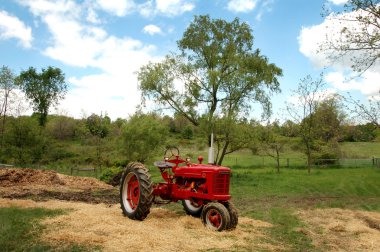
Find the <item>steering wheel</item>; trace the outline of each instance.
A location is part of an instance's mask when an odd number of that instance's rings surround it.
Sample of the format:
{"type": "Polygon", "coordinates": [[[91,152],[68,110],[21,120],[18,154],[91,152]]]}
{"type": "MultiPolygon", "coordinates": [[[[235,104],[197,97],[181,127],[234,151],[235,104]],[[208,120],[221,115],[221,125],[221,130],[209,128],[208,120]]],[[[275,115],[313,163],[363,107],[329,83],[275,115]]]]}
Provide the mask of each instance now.
{"type": "Polygon", "coordinates": [[[179,156],[179,149],[177,147],[173,146],[168,146],[165,151],[164,156],[165,157],[166,157],[170,159],[173,157],[175,157],[179,156]]]}

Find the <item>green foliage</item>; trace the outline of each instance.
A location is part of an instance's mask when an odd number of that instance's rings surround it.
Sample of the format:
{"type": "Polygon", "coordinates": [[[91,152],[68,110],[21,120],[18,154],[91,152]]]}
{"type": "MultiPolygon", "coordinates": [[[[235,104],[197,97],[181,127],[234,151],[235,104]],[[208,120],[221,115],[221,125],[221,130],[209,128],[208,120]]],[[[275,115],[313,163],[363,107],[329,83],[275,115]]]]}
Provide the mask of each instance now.
{"type": "Polygon", "coordinates": [[[67,85],[65,82],[65,77],[63,72],[58,68],[54,68],[50,66],[46,69],[42,69],[41,73],[37,73],[35,68],[31,67],[26,71],[21,72],[18,78],[18,82],[21,88],[24,92],[26,96],[32,103],[34,112],[39,113],[39,122],[40,126],[45,126],[47,119],[48,112],[50,107],[58,104],[64,97],[67,91],[67,85]]]}
{"type": "Polygon", "coordinates": [[[134,160],[144,162],[153,156],[158,148],[162,148],[165,144],[168,133],[168,130],[164,126],[158,117],[154,114],[145,114],[137,113],[130,118],[130,120],[124,125],[122,134],[123,142],[122,147],[125,154],[127,160],[134,160]]]}
{"type": "Polygon", "coordinates": [[[116,184],[118,184],[120,180],[120,176],[115,182],[115,177],[119,176],[122,172],[124,170],[120,167],[109,167],[111,168],[104,169],[102,173],[99,178],[102,182],[103,181],[108,184],[114,185],[116,181],[116,184]]]}
{"type": "Polygon", "coordinates": [[[318,103],[316,109],[314,112],[314,119],[315,125],[313,131],[314,137],[326,143],[330,141],[337,140],[341,138],[342,132],[341,126],[344,122],[346,116],[344,113],[338,97],[329,97],[319,102],[318,103]]]}
{"type": "Polygon", "coordinates": [[[7,128],[5,134],[6,151],[7,153],[6,159],[9,161],[14,162],[18,164],[35,163],[41,160],[47,148],[48,144],[48,140],[42,132],[40,127],[35,119],[31,117],[23,116],[15,118],[10,118],[7,123],[7,128]]]}
{"type": "Polygon", "coordinates": [[[73,118],[65,116],[50,116],[48,121],[46,125],[46,129],[47,133],[55,139],[58,140],[72,140],[75,138],[77,131],[78,133],[78,128],[77,121],[73,118]]]}
{"type": "Polygon", "coordinates": [[[86,125],[89,131],[92,135],[100,138],[104,138],[108,135],[111,122],[110,118],[106,115],[105,116],[101,115],[91,114],[86,120],[86,125]]]}
{"type": "Polygon", "coordinates": [[[192,139],[194,134],[193,131],[192,127],[189,125],[187,126],[186,126],[182,132],[182,137],[185,139],[192,139]]]}

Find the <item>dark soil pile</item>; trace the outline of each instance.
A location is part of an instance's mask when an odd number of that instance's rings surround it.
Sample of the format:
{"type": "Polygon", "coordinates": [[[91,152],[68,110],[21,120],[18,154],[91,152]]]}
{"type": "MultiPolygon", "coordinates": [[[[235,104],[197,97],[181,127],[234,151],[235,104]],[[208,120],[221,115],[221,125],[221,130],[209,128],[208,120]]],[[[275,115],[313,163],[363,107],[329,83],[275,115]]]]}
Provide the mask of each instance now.
{"type": "Polygon", "coordinates": [[[41,185],[65,185],[65,183],[58,175],[55,171],[45,170],[38,170],[26,168],[24,169],[0,169],[0,186],[7,187],[5,186],[24,185],[36,184],[41,185]]]}
{"type": "Polygon", "coordinates": [[[114,188],[94,178],[69,176],[57,173],[56,171],[46,170],[39,170],[26,168],[22,169],[0,169],[0,197],[16,199],[24,199],[26,198],[38,201],[45,201],[51,199],[56,199],[70,201],[81,201],[96,204],[100,203],[113,204],[119,202],[119,196],[117,188],[114,188]]]}

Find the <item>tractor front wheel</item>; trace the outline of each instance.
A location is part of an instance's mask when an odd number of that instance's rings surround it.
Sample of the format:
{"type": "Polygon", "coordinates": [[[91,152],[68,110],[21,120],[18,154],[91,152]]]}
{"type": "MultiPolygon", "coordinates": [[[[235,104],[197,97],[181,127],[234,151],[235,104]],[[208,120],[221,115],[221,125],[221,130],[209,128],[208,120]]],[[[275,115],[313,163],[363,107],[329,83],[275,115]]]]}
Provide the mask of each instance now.
{"type": "Polygon", "coordinates": [[[212,202],[205,205],[202,211],[201,216],[202,223],[206,226],[212,230],[217,231],[222,231],[228,228],[230,224],[230,215],[228,211],[224,205],[220,203],[216,202],[212,202]]]}
{"type": "Polygon", "coordinates": [[[182,200],[182,204],[186,213],[186,214],[190,215],[194,217],[199,217],[201,214],[203,207],[203,205],[200,205],[194,201],[190,199],[191,200],[182,200]]]}
{"type": "Polygon", "coordinates": [[[150,175],[148,171],[143,164],[137,162],[129,163],[127,167],[123,173],[120,182],[120,201],[121,207],[123,214],[131,219],[138,220],[142,220],[146,218],[150,211],[151,206],[153,201],[153,191],[151,179],[150,175]]]}
{"type": "Polygon", "coordinates": [[[235,229],[238,223],[238,212],[236,208],[232,202],[228,201],[222,204],[227,208],[227,209],[229,213],[230,217],[230,223],[228,227],[227,226],[227,230],[231,230],[235,229]]]}

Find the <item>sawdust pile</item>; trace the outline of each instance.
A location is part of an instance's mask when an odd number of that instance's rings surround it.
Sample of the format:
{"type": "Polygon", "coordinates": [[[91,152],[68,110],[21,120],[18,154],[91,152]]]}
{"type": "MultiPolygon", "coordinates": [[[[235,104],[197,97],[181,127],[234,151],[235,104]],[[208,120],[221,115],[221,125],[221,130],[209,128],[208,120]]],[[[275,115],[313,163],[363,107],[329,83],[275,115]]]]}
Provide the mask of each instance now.
{"type": "Polygon", "coordinates": [[[218,250],[227,250],[236,249],[253,251],[262,250],[281,250],[281,246],[277,247],[267,242],[269,237],[265,237],[265,230],[271,227],[271,223],[245,218],[239,218],[239,224],[236,230],[229,232],[215,232],[207,230],[197,218],[177,214],[168,210],[153,207],[147,219],[143,221],[134,221],[122,216],[119,205],[106,205],[102,204],[94,205],[89,204],[58,201],[36,202],[29,200],[18,200],[0,199],[0,206],[37,207],[44,207],[52,209],[71,209],[67,214],[43,220],[43,224],[47,227],[42,236],[43,240],[52,244],[75,243],[89,245],[99,245],[106,251],[175,251],[218,250]]]}
{"type": "Polygon", "coordinates": [[[299,230],[302,231],[312,238],[314,245],[319,248],[328,247],[325,249],[332,251],[379,251],[380,245],[380,213],[338,209],[313,209],[315,210],[299,211],[298,213],[300,218],[310,226],[307,230],[299,230]]]}
{"type": "Polygon", "coordinates": [[[76,177],[64,175],[51,170],[41,170],[25,168],[20,169],[0,169],[0,194],[4,196],[17,194],[20,193],[30,193],[34,194],[43,190],[58,191],[87,190],[112,189],[112,186],[106,184],[94,178],[82,177],[76,177]]]}

